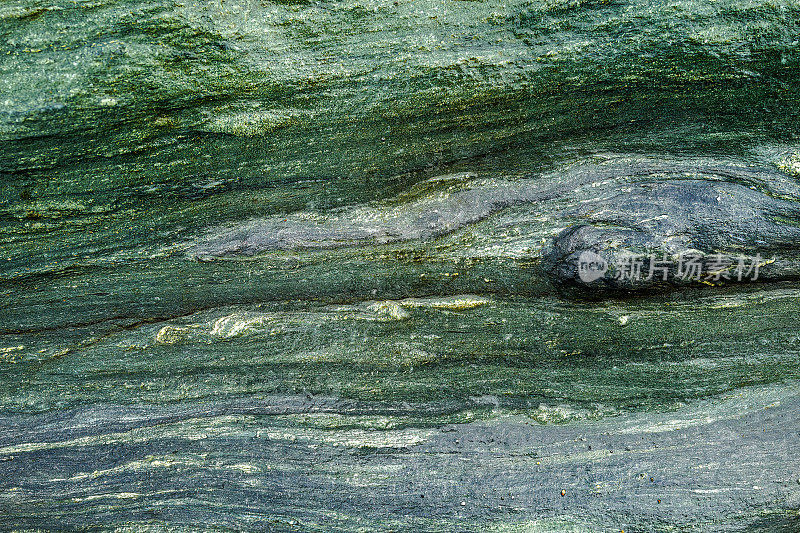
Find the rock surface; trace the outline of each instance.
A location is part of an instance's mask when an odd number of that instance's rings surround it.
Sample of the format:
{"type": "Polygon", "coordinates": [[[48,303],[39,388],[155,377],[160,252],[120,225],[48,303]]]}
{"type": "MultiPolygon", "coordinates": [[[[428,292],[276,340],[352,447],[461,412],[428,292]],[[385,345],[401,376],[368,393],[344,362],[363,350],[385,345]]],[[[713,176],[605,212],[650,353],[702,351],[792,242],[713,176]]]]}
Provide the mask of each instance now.
{"type": "Polygon", "coordinates": [[[797,240],[800,163],[800,6],[795,0],[621,1],[286,0],[5,0],[0,3],[0,529],[130,531],[605,531],[797,532],[798,526],[800,329],[797,240]],[[669,256],[693,249],[708,272],[715,254],[761,255],[758,279],[680,280],[677,269],[658,285],[614,277],[624,250],[669,256]],[[592,282],[582,283],[576,259],[591,252],[583,274],[614,266],[592,282]]]}

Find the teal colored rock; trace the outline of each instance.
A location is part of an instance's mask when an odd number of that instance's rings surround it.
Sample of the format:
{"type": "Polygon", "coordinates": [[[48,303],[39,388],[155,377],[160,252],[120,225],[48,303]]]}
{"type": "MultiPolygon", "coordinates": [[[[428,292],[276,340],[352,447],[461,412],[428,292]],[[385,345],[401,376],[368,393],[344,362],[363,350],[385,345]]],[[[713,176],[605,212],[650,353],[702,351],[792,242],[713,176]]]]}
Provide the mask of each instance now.
{"type": "Polygon", "coordinates": [[[653,1],[267,0],[4,0],[0,5],[0,529],[123,531],[701,531],[800,531],[800,388],[800,217],[800,5],[794,0],[653,1]]]}

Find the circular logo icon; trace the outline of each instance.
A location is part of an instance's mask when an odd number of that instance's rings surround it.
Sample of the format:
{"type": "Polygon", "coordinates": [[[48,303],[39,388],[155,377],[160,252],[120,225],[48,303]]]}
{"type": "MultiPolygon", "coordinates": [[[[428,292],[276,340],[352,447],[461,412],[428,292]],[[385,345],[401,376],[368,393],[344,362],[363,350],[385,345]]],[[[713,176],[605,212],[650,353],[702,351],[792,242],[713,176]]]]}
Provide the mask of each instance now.
{"type": "Polygon", "coordinates": [[[589,283],[602,277],[608,269],[607,261],[599,255],[589,250],[583,252],[579,255],[578,262],[578,274],[580,279],[585,283],[589,283]]]}

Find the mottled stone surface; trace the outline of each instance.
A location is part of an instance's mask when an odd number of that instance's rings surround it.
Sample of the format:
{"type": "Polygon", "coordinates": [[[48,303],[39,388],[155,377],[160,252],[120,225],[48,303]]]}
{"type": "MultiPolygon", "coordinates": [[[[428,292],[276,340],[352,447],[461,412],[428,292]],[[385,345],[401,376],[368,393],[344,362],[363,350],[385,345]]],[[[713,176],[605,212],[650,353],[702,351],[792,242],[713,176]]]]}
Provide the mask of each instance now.
{"type": "Polygon", "coordinates": [[[6,0],[0,4],[0,530],[149,531],[787,531],[800,531],[800,292],[797,249],[800,164],[800,7],[795,0],[573,1],[336,0],[332,1],[6,0]],[[662,283],[622,280],[615,273],[583,284],[575,260],[588,251],[610,264],[629,252],[670,256],[697,251],[707,267],[715,254],[761,256],[759,279],[683,281],[672,271],[662,283]]]}

